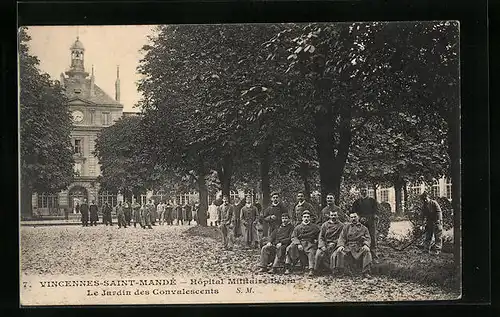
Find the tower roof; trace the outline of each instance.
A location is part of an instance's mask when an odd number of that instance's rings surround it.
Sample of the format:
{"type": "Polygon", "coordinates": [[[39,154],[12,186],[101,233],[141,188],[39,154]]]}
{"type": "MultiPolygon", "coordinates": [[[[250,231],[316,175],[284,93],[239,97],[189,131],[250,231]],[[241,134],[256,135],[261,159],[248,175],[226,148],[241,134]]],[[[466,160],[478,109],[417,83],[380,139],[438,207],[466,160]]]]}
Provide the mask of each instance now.
{"type": "Polygon", "coordinates": [[[81,41],[80,42],[78,35],[77,38],[75,42],[74,42],[70,48],[71,49],[76,49],[85,50],[85,49],[81,41]]]}

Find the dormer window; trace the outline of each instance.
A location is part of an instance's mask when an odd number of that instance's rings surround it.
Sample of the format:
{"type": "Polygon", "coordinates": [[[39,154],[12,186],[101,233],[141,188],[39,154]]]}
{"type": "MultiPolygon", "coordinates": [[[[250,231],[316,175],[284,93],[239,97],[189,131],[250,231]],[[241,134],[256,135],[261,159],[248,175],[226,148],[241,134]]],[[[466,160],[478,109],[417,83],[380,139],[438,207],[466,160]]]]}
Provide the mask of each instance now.
{"type": "Polygon", "coordinates": [[[75,94],[80,94],[81,92],[81,88],[75,88],[74,91],[75,94]]]}

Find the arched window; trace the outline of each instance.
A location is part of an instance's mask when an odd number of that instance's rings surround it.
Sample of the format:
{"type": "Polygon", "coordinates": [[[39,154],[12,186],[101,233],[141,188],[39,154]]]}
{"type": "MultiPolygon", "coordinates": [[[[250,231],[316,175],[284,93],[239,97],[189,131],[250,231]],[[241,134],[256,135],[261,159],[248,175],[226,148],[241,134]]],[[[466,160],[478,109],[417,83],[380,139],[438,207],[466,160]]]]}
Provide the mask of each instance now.
{"type": "Polygon", "coordinates": [[[389,189],[384,189],[386,188],[382,189],[381,188],[380,195],[381,202],[388,202],[389,200],[389,189]]]}
{"type": "Polygon", "coordinates": [[[440,196],[440,192],[439,181],[435,179],[432,182],[431,191],[430,193],[432,197],[436,198],[440,196]]]}
{"type": "Polygon", "coordinates": [[[451,200],[452,198],[452,185],[451,180],[450,178],[446,178],[446,195],[447,199],[451,200]]]}
{"type": "Polygon", "coordinates": [[[111,206],[116,206],[117,202],[117,194],[115,193],[109,192],[105,190],[103,190],[99,192],[98,199],[98,204],[99,206],[103,206],[106,202],[107,203],[111,206]]]}

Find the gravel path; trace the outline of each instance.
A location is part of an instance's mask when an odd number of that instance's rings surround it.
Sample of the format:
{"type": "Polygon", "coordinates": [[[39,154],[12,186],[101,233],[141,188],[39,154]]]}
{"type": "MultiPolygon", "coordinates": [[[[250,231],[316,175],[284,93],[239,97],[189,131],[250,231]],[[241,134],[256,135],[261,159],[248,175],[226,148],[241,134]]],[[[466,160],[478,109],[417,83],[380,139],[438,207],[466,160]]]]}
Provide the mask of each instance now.
{"type": "MultiPolygon", "coordinates": [[[[23,280],[60,277],[78,279],[85,278],[104,279],[117,278],[173,276],[185,277],[188,281],[193,277],[209,279],[244,277],[253,278],[270,276],[254,274],[259,257],[258,250],[245,250],[238,248],[234,251],[220,251],[221,243],[211,238],[185,235],[187,226],[156,226],[152,231],[132,227],[121,229],[100,225],[84,228],[79,226],[21,227],[21,270],[23,280]]],[[[295,283],[279,284],[259,284],[256,289],[263,297],[249,299],[253,301],[275,300],[300,301],[376,301],[453,299],[452,295],[439,288],[397,281],[382,277],[374,277],[369,279],[320,277],[308,278],[300,274],[294,274],[289,277],[295,283]]],[[[227,295],[230,301],[236,296],[227,295]]],[[[246,298],[235,301],[250,300],[246,298]]]]}

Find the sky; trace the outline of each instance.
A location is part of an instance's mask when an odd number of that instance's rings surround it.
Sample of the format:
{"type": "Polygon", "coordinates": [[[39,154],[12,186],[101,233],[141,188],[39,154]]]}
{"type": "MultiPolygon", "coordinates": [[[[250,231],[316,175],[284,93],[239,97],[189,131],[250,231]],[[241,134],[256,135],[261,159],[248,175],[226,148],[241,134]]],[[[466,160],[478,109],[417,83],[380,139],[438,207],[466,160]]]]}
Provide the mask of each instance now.
{"type": "Polygon", "coordinates": [[[84,60],[85,71],[91,73],[92,64],[94,67],[95,83],[114,99],[115,95],[115,85],[117,64],[120,69],[120,85],[121,95],[120,100],[124,107],[123,111],[140,111],[134,107],[141,97],[136,84],[140,77],[136,70],[143,55],[140,51],[143,45],[148,43],[147,35],[154,35],[152,25],[144,25],[142,26],[34,26],[28,27],[28,33],[31,37],[29,44],[31,54],[37,56],[40,61],[39,67],[41,71],[47,73],[54,79],[59,79],[61,72],[65,72],[70,67],[70,47],[76,39],[77,34],[85,49],[84,60]]]}

